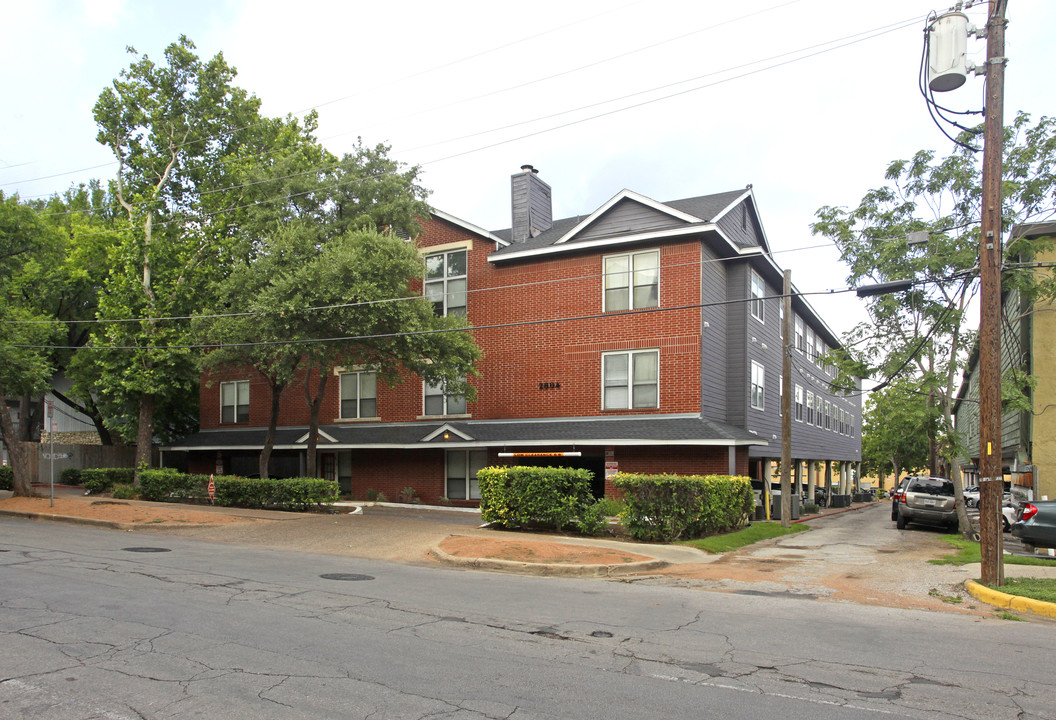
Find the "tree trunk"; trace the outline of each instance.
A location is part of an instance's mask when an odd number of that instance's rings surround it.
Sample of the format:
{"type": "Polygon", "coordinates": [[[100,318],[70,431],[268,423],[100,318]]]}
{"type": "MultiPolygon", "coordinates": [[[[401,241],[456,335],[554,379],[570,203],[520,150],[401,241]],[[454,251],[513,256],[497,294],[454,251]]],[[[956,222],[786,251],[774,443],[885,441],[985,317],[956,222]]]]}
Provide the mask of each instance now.
{"type": "Polygon", "coordinates": [[[7,404],[7,397],[0,387],[0,431],[11,462],[13,474],[13,494],[17,497],[30,497],[34,496],[29,456],[32,446],[19,440],[15,430],[7,404]]]}
{"type": "Polygon", "coordinates": [[[137,443],[135,457],[135,468],[134,483],[136,487],[140,487],[140,470],[151,467],[153,432],[153,418],[155,403],[155,396],[145,393],[140,395],[137,435],[137,443]]]}
{"type": "Polygon", "coordinates": [[[268,428],[265,436],[264,445],[260,454],[258,471],[261,479],[267,479],[269,475],[268,469],[274,443],[280,406],[281,395],[286,383],[279,383],[272,379],[268,379],[271,390],[271,409],[268,428]]]}
{"type": "Polygon", "coordinates": [[[17,437],[20,441],[29,442],[39,441],[39,436],[34,437],[36,428],[42,427],[43,419],[43,397],[35,398],[27,394],[20,397],[19,404],[20,420],[17,437]]]}
{"type": "Polygon", "coordinates": [[[100,439],[100,445],[113,446],[113,441],[112,436],[109,431],[105,426],[101,413],[98,408],[93,398],[89,398],[83,406],[71,398],[53,388],[51,392],[53,396],[75,411],[84,415],[90,419],[95,427],[100,439]]]}
{"type": "Polygon", "coordinates": [[[316,395],[312,397],[310,385],[312,372],[305,373],[305,397],[310,413],[310,421],[306,451],[306,477],[318,477],[317,460],[317,449],[319,418],[321,403],[327,383],[328,375],[325,370],[319,373],[319,381],[317,387],[316,395]]]}

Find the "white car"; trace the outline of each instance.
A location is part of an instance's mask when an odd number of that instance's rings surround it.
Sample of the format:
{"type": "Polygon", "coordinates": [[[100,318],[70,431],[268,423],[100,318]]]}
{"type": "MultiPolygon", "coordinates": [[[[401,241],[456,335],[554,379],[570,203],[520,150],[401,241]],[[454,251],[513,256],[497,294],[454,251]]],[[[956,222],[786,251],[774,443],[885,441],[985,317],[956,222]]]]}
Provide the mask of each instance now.
{"type": "Polygon", "coordinates": [[[963,494],[966,507],[976,507],[978,503],[980,492],[980,488],[977,486],[969,486],[964,488],[963,494]]]}

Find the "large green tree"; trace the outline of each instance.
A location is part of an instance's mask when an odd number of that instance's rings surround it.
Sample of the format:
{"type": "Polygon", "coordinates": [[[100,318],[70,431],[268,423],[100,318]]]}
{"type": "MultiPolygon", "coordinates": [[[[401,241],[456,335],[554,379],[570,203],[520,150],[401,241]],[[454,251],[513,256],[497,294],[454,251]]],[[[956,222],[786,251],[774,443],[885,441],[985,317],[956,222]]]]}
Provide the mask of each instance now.
{"type": "Polygon", "coordinates": [[[419,232],[418,219],[428,213],[424,189],[417,183],[418,167],[405,168],[388,158],[386,146],[367,147],[359,143],[353,152],[338,159],[304,145],[263,169],[254,190],[267,196],[250,208],[240,230],[240,249],[231,273],[217,286],[217,314],[198,322],[205,341],[217,348],[205,357],[206,367],[236,364],[252,367],[267,380],[271,395],[269,425],[259,463],[260,476],[267,476],[282,394],[295,379],[301,379],[310,420],[307,473],[314,475],[319,411],[334,364],[371,368],[391,384],[414,372],[431,382],[445,382],[451,392],[473,396],[468,380],[479,354],[469,333],[454,331],[464,326],[464,318],[439,318],[412,287],[425,273],[417,247],[406,240],[419,232]],[[249,314],[224,316],[223,312],[237,309],[249,314]]]}
{"type": "Polygon", "coordinates": [[[183,36],[165,50],[162,64],[129,48],[135,59],[100,96],[93,111],[99,130],[97,139],[115,154],[119,168],[110,189],[127,218],[127,226],[111,256],[112,269],[99,300],[99,318],[105,321],[92,337],[97,392],[115,407],[134,405],[138,467],[149,465],[158,403],[176,403],[195,391],[198,359],[186,346],[190,337],[190,324],[166,318],[188,316],[199,310],[212,280],[223,274],[238,210],[236,201],[248,158],[268,150],[260,132],[259,101],[231,83],[236,73],[219,54],[207,62],[198,59],[193,43],[183,36]]]}
{"type": "Polygon", "coordinates": [[[933,409],[929,407],[928,397],[918,394],[915,380],[901,379],[882,389],[872,393],[866,399],[863,414],[862,439],[863,469],[880,477],[892,474],[897,481],[903,471],[924,469],[928,464],[930,427],[935,419],[933,409]]]}
{"type": "MultiPolygon", "coordinates": [[[[957,384],[975,337],[967,312],[976,288],[981,192],[981,158],[963,145],[941,159],[933,151],[919,151],[909,160],[892,161],[885,174],[886,185],[868,192],[856,208],[822,207],[811,230],[834,241],[850,271],[847,280],[853,287],[910,278],[916,282],[910,291],[871,297],[868,306],[870,320],[854,328],[844,339],[844,348],[833,356],[845,371],[858,376],[882,379],[907,378],[934,401],[941,415],[931,434],[932,446],[945,450],[942,462],[954,478],[960,497],[961,483],[953,451],[953,405],[957,384]],[[911,248],[906,239],[915,230],[929,233],[926,247],[911,248]]],[[[1005,130],[1002,221],[1005,228],[1049,214],[1056,203],[1053,169],[1056,162],[1056,121],[1046,116],[1035,122],[1021,112],[1005,130]]],[[[1026,293],[1046,292],[1052,285],[1034,275],[1005,272],[1009,282],[1017,282],[1026,293]]],[[[1006,256],[1034,252],[1024,241],[1006,247],[1006,256]]],[[[968,527],[962,504],[962,529],[968,527]]]]}
{"type": "MultiPolygon", "coordinates": [[[[44,222],[34,210],[14,197],[6,197],[0,192],[0,432],[12,465],[14,477],[13,490],[19,496],[32,496],[30,453],[34,452],[32,444],[21,441],[8,408],[8,399],[39,392],[46,388],[53,371],[49,346],[56,342],[65,328],[54,321],[48,307],[49,281],[54,267],[62,260],[63,238],[56,228],[44,222]]],[[[30,422],[24,416],[21,423],[30,422]]]]}

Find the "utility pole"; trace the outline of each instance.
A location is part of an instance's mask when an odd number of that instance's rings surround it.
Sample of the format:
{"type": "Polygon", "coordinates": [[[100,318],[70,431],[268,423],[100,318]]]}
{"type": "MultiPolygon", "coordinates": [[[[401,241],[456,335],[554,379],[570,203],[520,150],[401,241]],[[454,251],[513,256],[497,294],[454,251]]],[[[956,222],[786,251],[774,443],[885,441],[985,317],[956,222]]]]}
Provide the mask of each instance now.
{"type": "Polygon", "coordinates": [[[1004,54],[1005,14],[1007,0],[988,0],[987,45],[981,216],[980,265],[981,282],[979,339],[980,493],[981,579],[984,585],[999,586],[1004,584],[1002,529],[1000,511],[1003,495],[1001,381],[1001,269],[1002,251],[1001,234],[1004,70],[1006,61],[1004,54]]]}
{"type": "Polygon", "coordinates": [[[781,402],[782,424],[782,453],[780,477],[781,493],[781,523],[784,528],[790,528],[792,511],[791,466],[791,442],[792,416],[791,405],[792,387],[791,364],[792,332],[791,271],[786,269],[783,276],[782,306],[783,310],[782,337],[782,393],[781,402]]]}

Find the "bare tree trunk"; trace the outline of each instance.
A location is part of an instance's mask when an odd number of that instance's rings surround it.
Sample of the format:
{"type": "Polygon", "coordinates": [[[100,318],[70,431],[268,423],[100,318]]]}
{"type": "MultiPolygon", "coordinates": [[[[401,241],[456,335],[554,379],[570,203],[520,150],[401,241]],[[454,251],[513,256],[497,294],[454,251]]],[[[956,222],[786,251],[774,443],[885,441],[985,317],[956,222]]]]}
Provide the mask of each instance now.
{"type": "Polygon", "coordinates": [[[321,405],[328,379],[328,374],[325,370],[319,373],[319,379],[315,396],[312,396],[310,383],[313,373],[310,369],[305,375],[305,397],[310,413],[310,421],[306,451],[306,477],[318,477],[317,458],[317,451],[319,416],[321,405]]]}
{"type": "Polygon", "coordinates": [[[140,484],[140,470],[151,467],[153,432],[153,418],[155,403],[155,396],[145,393],[140,396],[137,435],[137,443],[135,457],[135,468],[134,483],[137,488],[140,484]]]}
{"type": "Polygon", "coordinates": [[[34,495],[32,484],[33,479],[31,475],[30,458],[31,445],[19,440],[15,430],[7,404],[7,397],[0,386],[0,431],[11,462],[13,474],[13,495],[20,497],[30,497],[34,495]]]}
{"type": "Polygon", "coordinates": [[[260,454],[258,471],[261,479],[267,479],[269,475],[268,469],[274,443],[280,406],[281,395],[286,383],[279,383],[269,377],[269,383],[271,391],[271,408],[268,428],[265,436],[264,445],[260,454]]]}
{"type": "Polygon", "coordinates": [[[89,398],[83,405],[53,388],[51,392],[53,396],[75,411],[79,412],[89,418],[95,427],[100,439],[100,445],[113,446],[113,441],[112,436],[109,431],[105,426],[102,416],[93,398],[89,398]]]}

